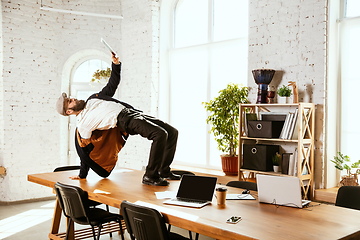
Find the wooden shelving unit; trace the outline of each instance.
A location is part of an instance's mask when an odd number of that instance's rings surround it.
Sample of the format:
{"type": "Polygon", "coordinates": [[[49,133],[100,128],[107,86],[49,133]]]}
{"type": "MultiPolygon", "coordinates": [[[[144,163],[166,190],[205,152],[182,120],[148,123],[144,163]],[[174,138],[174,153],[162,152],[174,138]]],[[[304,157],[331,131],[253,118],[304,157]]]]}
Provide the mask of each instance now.
{"type": "Polygon", "coordinates": [[[315,105],[312,103],[298,103],[294,104],[240,104],[239,145],[239,172],[238,176],[239,180],[243,180],[254,179],[257,173],[266,174],[277,175],[293,177],[293,176],[272,172],[266,172],[250,170],[242,168],[243,150],[243,143],[249,143],[274,144],[294,149],[297,148],[297,176],[301,181],[301,187],[304,199],[308,198],[313,199],[314,171],[314,136],[315,114],[315,105]],[[296,139],[291,139],[257,138],[247,137],[244,128],[245,113],[255,113],[259,116],[260,111],[271,112],[293,112],[297,107],[298,113],[297,121],[299,126],[296,139]],[[307,172],[307,175],[302,173],[307,172]]]}

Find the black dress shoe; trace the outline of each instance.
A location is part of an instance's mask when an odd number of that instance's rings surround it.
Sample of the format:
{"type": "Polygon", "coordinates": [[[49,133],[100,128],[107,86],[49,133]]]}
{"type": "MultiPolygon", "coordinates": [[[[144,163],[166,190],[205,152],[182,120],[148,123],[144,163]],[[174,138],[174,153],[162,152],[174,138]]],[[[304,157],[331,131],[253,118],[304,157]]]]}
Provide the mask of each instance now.
{"type": "Polygon", "coordinates": [[[142,183],[147,185],[162,186],[168,186],[169,184],[170,183],[166,180],[160,177],[153,178],[147,177],[149,176],[144,175],[142,181],[142,183]]]}
{"type": "Polygon", "coordinates": [[[165,174],[160,174],[161,177],[168,180],[179,180],[181,179],[181,175],[178,175],[171,172],[168,172],[170,173],[163,175],[165,174]]]}

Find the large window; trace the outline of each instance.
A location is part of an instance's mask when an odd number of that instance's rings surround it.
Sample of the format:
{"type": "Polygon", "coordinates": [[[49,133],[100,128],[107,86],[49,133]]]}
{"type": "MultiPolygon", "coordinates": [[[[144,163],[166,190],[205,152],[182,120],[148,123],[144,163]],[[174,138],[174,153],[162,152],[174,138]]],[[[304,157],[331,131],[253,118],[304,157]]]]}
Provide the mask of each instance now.
{"type": "Polygon", "coordinates": [[[225,88],[229,82],[247,85],[248,13],[248,0],[178,0],[174,6],[173,23],[169,31],[171,42],[167,52],[168,89],[169,93],[160,100],[169,102],[168,106],[169,122],[179,130],[179,138],[177,151],[175,157],[175,162],[188,165],[206,166],[218,169],[221,165],[219,154],[223,154],[217,150],[217,144],[213,136],[209,134],[209,128],[206,124],[206,118],[207,114],[202,103],[215,97],[221,89],[225,88]]]}
{"type": "Polygon", "coordinates": [[[341,134],[340,151],[349,156],[351,160],[356,161],[360,159],[359,145],[360,133],[360,128],[358,125],[358,119],[360,119],[360,112],[356,107],[359,101],[360,83],[360,76],[357,71],[358,71],[360,64],[359,56],[360,56],[360,0],[348,0],[343,2],[343,16],[340,21],[340,61],[341,83],[341,134]]]}

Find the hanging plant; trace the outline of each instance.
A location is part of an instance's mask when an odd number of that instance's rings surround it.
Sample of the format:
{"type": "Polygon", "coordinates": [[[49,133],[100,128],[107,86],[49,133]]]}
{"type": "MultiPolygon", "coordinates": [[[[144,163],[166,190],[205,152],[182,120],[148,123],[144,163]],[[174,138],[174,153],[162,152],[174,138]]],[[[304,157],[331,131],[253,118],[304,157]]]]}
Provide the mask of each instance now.
{"type": "Polygon", "coordinates": [[[101,83],[101,80],[105,80],[106,81],[110,78],[111,74],[111,69],[109,67],[105,70],[106,69],[100,70],[96,70],[96,71],[93,75],[93,79],[92,77],[91,82],[96,82],[101,83]]]}

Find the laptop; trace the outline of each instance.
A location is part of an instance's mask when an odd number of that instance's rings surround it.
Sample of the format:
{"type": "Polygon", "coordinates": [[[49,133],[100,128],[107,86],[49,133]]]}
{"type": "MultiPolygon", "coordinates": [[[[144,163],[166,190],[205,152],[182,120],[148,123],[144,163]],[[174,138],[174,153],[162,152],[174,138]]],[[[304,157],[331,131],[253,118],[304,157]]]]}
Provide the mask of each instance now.
{"type": "Polygon", "coordinates": [[[265,175],[257,174],[257,180],[258,196],[259,202],[292,207],[301,208],[307,205],[312,201],[309,200],[302,200],[301,192],[300,179],[295,177],[285,177],[269,175],[265,175]]]}
{"type": "Polygon", "coordinates": [[[189,207],[200,208],[210,203],[211,203],[213,197],[217,179],[216,177],[212,177],[191,175],[186,175],[186,174],[182,176],[179,187],[177,193],[176,198],[170,199],[165,201],[164,204],[168,204],[189,207]]]}

